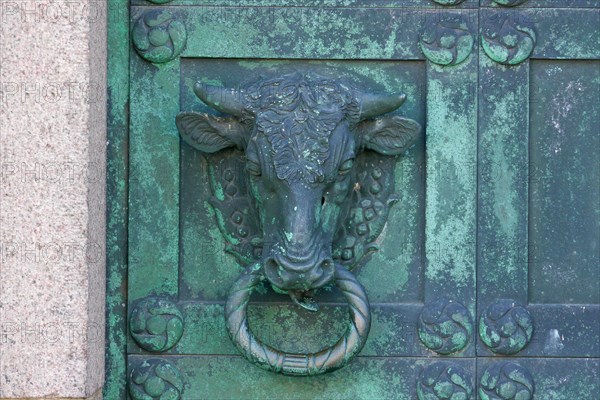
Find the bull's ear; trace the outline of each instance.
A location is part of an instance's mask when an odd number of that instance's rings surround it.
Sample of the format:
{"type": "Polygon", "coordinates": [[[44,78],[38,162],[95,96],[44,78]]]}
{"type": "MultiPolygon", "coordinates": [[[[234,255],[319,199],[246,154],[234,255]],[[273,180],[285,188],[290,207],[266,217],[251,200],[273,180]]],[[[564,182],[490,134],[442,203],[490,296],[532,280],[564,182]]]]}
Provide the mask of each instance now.
{"type": "Polygon", "coordinates": [[[193,112],[182,112],[176,118],[176,125],[183,140],[191,146],[200,151],[206,153],[213,153],[228,147],[236,147],[241,149],[244,147],[246,139],[246,132],[244,126],[236,119],[232,117],[226,118],[222,118],[210,115],[193,112]]]}
{"type": "Polygon", "coordinates": [[[420,136],[421,130],[420,124],[413,120],[395,116],[393,117],[383,117],[372,120],[363,121],[357,127],[357,132],[360,138],[363,148],[370,149],[384,155],[398,155],[402,153],[414,144],[420,136]]]}

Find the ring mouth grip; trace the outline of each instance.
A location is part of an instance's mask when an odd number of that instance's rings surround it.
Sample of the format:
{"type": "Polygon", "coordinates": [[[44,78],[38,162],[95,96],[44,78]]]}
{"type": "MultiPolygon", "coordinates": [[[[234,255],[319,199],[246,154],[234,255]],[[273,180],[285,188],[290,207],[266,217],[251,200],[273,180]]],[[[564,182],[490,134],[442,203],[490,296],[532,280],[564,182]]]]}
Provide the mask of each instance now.
{"type": "Polygon", "coordinates": [[[345,297],[349,306],[349,323],[343,336],[333,345],[317,352],[308,354],[285,352],[274,348],[262,342],[254,336],[248,325],[247,314],[247,307],[251,295],[260,282],[265,279],[259,266],[255,265],[242,274],[231,288],[225,309],[227,328],[230,337],[240,352],[249,360],[270,371],[290,375],[308,376],[321,374],[341,368],[360,352],[364,345],[370,330],[371,318],[369,303],[367,296],[362,286],[351,272],[339,265],[335,266],[334,281],[345,297]]]}

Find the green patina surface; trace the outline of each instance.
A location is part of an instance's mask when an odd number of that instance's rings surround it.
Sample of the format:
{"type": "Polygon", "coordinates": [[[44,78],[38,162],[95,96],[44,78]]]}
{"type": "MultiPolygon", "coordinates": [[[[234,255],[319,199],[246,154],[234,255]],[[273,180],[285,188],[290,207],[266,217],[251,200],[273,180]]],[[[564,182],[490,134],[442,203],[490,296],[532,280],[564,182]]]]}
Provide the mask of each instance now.
{"type": "MultiPolygon", "coordinates": [[[[419,285],[408,285],[409,281],[413,282],[421,280],[422,263],[421,244],[424,233],[423,208],[424,191],[423,156],[423,143],[418,143],[396,166],[397,183],[395,188],[401,202],[393,207],[387,225],[393,227],[391,235],[382,234],[381,251],[377,252],[360,275],[361,281],[370,293],[372,302],[417,301],[419,285]],[[407,266],[401,270],[396,267],[399,263],[407,266]],[[381,276],[389,276],[386,281],[382,283],[381,276]]],[[[211,194],[208,189],[209,179],[213,182],[217,198],[223,190],[212,176],[205,159],[188,146],[182,149],[182,212],[187,216],[182,222],[183,229],[182,234],[182,285],[194,299],[215,300],[223,299],[231,283],[239,270],[233,258],[222,252],[225,245],[217,230],[214,217],[207,202],[211,194]],[[214,284],[209,287],[206,283],[209,278],[214,284]],[[200,204],[206,212],[198,213],[200,204]],[[216,277],[224,278],[214,283],[216,277]],[[197,268],[200,263],[206,267],[197,268]]],[[[401,114],[415,116],[420,120],[424,115],[423,90],[425,78],[422,62],[411,62],[404,65],[393,62],[380,63],[347,61],[341,62],[311,61],[302,65],[336,68],[338,72],[346,70],[371,82],[378,92],[402,91],[415,100],[402,107],[401,114]]],[[[182,109],[193,109],[204,112],[210,111],[199,102],[191,89],[201,73],[202,80],[224,86],[234,86],[251,74],[259,67],[267,68],[302,64],[298,62],[267,60],[191,60],[182,62],[182,109]]],[[[230,242],[236,239],[231,237],[230,242]]]]}
{"type": "MultiPolygon", "coordinates": [[[[164,7],[186,27],[188,40],[181,56],[166,64],[152,64],[140,58],[129,43],[128,1],[110,1],[109,92],[110,97],[108,186],[107,375],[104,398],[125,399],[127,369],[137,368],[145,359],[161,358],[180,370],[182,399],[303,398],[416,399],[420,373],[435,361],[453,362],[473,376],[475,394],[486,367],[499,362],[480,339],[470,337],[465,348],[444,360],[421,344],[416,328],[423,305],[444,296],[463,304],[475,322],[488,305],[504,297],[523,303],[533,318],[533,338],[524,344],[522,335],[507,338],[508,347],[526,347],[511,359],[531,372],[537,397],[554,399],[599,398],[600,316],[600,284],[590,277],[598,276],[599,163],[597,127],[599,123],[600,45],[596,39],[600,16],[597,3],[586,0],[531,0],[508,11],[534,24],[537,41],[530,60],[508,67],[489,59],[476,39],[472,53],[460,64],[441,68],[425,60],[419,48],[420,33],[428,19],[454,13],[484,24],[500,9],[497,3],[468,0],[455,7],[434,8],[434,2],[389,0],[373,4],[328,0],[307,2],[258,0],[242,3],[178,1],[155,7],[142,0],[132,0],[133,21],[145,11],[164,7]],[[198,80],[220,86],[233,86],[260,69],[300,64],[351,72],[380,92],[404,91],[409,99],[399,113],[421,122],[427,137],[410,150],[396,166],[396,191],[400,201],[393,207],[379,243],[380,249],[357,275],[371,299],[373,318],[370,336],[360,356],[343,370],[313,378],[286,377],[263,371],[239,356],[226,331],[222,310],[229,287],[242,270],[228,252],[218,221],[226,218],[209,205],[210,170],[206,158],[181,144],[173,119],[181,111],[213,112],[196,99],[191,87],[198,80]],[[150,296],[166,297],[179,306],[184,323],[183,337],[166,353],[149,354],[139,348],[127,332],[127,313],[137,300],[150,296]],[[341,6],[313,10],[311,6],[341,6]]],[[[342,296],[330,286],[317,294],[322,309],[317,315],[295,307],[287,297],[261,285],[249,310],[249,322],[258,337],[279,348],[298,351],[316,350],[337,340],[347,325],[347,309],[342,296]]],[[[462,374],[453,374],[456,383],[440,380],[429,389],[441,392],[469,385],[462,374]]],[[[453,319],[438,323],[439,333],[423,339],[436,344],[444,334],[459,332],[453,319]]],[[[179,390],[177,379],[153,377],[153,384],[179,390]]],[[[217,198],[225,196],[215,180],[217,198]]],[[[450,340],[465,341],[458,333],[450,340]]],[[[474,337],[482,326],[473,327],[474,337]]]]}
{"type": "MultiPolygon", "coordinates": [[[[479,220],[480,248],[479,255],[480,269],[484,274],[479,278],[493,283],[494,299],[499,296],[524,301],[518,294],[525,294],[527,282],[526,272],[528,233],[527,227],[528,223],[529,123],[529,64],[507,67],[497,64],[481,53],[480,58],[480,71],[485,89],[482,89],[480,100],[481,115],[486,117],[480,119],[479,152],[479,202],[480,216],[479,220]],[[507,134],[507,132],[520,132],[520,134],[507,134]]],[[[488,285],[480,285],[480,296],[487,295],[488,285]]]]}
{"type": "Polygon", "coordinates": [[[108,2],[108,68],[107,165],[107,226],[106,249],[107,271],[106,302],[107,317],[106,322],[106,378],[103,394],[104,399],[124,399],[126,383],[126,351],[127,257],[127,228],[128,166],[127,161],[129,87],[129,41],[128,0],[117,0],[108,2]]]}
{"type": "MultiPolygon", "coordinates": [[[[428,69],[427,120],[427,183],[425,217],[426,222],[425,251],[426,262],[424,296],[426,302],[445,297],[461,302],[473,315],[475,307],[476,202],[477,184],[476,176],[477,94],[477,58],[474,53],[466,61],[450,69],[430,64],[428,69]]],[[[474,350],[467,348],[467,354],[474,350]]]]}
{"type": "Polygon", "coordinates": [[[155,65],[143,62],[133,62],[131,68],[137,78],[131,81],[131,111],[129,153],[130,160],[129,175],[129,274],[128,296],[131,301],[152,294],[176,296],[178,291],[179,225],[179,138],[171,116],[179,110],[178,100],[179,94],[177,86],[173,85],[173,76],[179,69],[179,62],[175,60],[171,63],[155,65]]]}
{"type": "Polygon", "coordinates": [[[529,252],[530,272],[530,299],[537,303],[588,304],[597,302],[600,297],[600,281],[588,278],[600,275],[600,262],[598,250],[600,226],[600,152],[600,135],[598,129],[600,118],[600,61],[577,62],[561,61],[542,61],[533,63],[531,119],[530,162],[535,168],[530,184],[530,226],[529,241],[534,250],[529,252]],[[589,134],[595,125],[596,135],[589,134]]]}
{"type": "MultiPolygon", "coordinates": [[[[173,357],[172,361],[181,370],[186,382],[185,393],[194,393],[200,398],[231,399],[266,398],[313,399],[373,399],[412,400],[415,383],[420,371],[429,361],[425,359],[392,358],[386,359],[358,359],[346,368],[327,375],[307,378],[278,376],[251,366],[243,358],[230,356],[216,356],[214,357],[173,357]],[[247,382],[254,382],[252,392],[248,392],[247,382]],[[215,387],[208,382],[220,382],[215,387]],[[353,384],[348,384],[351,376],[353,384]]],[[[459,363],[467,369],[472,369],[472,360],[464,360],[459,363]]],[[[139,357],[133,357],[134,362],[139,357]]]]}
{"type": "MultiPolygon", "coordinates": [[[[600,367],[599,359],[566,359],[562,358],[554,359],[538,359],[512,358],[510,361],[518,364],[531,372],[534,386],[534,397],[525,396],[522,398],[537,398],[557,400],[586,399],[596,398],[598,393],[597,380],[597,372],[600,367]]],[[[515,374],[511,377],[518,380],[506,379],[498,380],[499,383],[504,383],[504,387],[495,386],[498,392],[504,391],[508,394],[516,389],[527,393],[526,386],[518,382],[526,382],[522,375],[515,374]],[[511,388],[511,380],[514,386],[511,388]]],[[[498,362],[490,358],[480,358],[478,365],[478,379],[481,379],[487,369],[498,362]]],[[[488,391],[488,398],[492,399],[497,398],[489,395],[490,393],[494,394],[494,391],[488,391]]],[[[479,395],[482,400],[486,398],[480,390],[479,395]]]]}
{"type": "MultiPolygon", "coordinates": [[[[174,0],[168,3],[171,5],[178,5],[191,6],[196,5],[233,7],[237,6],[252,7],[289,7],[300,6],[313,8],[318,7],[328,8],[329,7],[338,7],[343,8],[347,7],[368,8],[387,8],[410,7],[417,10],[424,7],[423,0],[380,0],[376,2],[366,2],[363,0],[236,0],[174,0]]],[[[433,0],[440,4],[453,2],[458,3],[462,2],[461,7],[472,7],[478,5],[479,0],[433,0]]],[[[133,0],[131,4],[138,5],[148,5],[147,0],[133,0]]],[[[430,7],[436,6],[434,3],[425,4],[430,7]]],[[[592,0],[574,0],[577,1],[594,1],[592,0]]]]}

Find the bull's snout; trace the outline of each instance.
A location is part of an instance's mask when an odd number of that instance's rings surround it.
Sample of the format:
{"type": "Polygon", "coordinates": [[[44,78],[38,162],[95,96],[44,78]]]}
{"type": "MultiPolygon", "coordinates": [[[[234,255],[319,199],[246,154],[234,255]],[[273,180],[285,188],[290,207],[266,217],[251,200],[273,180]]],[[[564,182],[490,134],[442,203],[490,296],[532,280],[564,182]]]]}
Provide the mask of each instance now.
{"type": "Polygon", "coordinates": [[[333,278],[334,272],[334,263],[331,257],[323,256],[313,257],[306,259],[297,259],[284,255],[276,254],[266,259],[264,266],[265,276],[272,284],[283,290],[294,290],[305,291],[318,288],[323,286],[330,282],[333,278]]]}

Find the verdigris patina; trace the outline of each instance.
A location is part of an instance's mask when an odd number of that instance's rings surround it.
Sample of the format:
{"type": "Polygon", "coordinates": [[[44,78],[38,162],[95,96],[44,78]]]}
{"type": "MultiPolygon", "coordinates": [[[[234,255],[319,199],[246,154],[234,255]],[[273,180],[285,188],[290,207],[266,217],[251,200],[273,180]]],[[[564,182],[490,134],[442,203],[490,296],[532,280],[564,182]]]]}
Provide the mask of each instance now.
{"type": "Polygon", "coordinates": [[[370,328],[370,312],[367,296],[351,271],[366,262],[368,254],[376,250],[376,240],[384,228],[390,206],[395,200],[393,193],[393,169],[396,159],[390,156],[400,155],[416,141],[422,129],[417,122],[397,116],[377,117],[400,108],[405,100],[404,94],[376,95],[360,91],[352,83],[308,71],[294,71],[257,80],[235,89],[223,88],[197,83],[193,90],[199,98],[214,109],[231,116],[223,117],[193,112],[183,112],[177,116],[177,126],[184,141],[205,154],[223,154],[210,163],[214,206],[220,228],[230,246],[230,250],[247,269],[231,288],[225,311],[230,337],[246,357],[266,369],[287,374],[316,375],[342,367],[362,349],[370,328]],[[253,289],[266,278],[277,291],[288,293],[296,304],[312,311],[319,309],[312,299],[315,290],[333,281],[349,301],[350,323],[344,336],[334,345],[312,354],[291,354],[272,348],[254,337],[247,323],[246,307],[253,289]]]}

